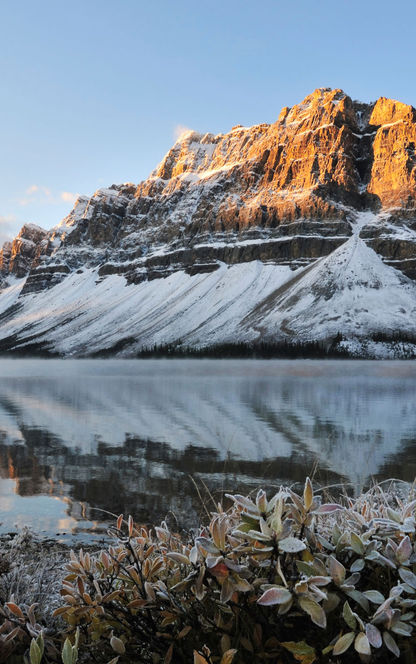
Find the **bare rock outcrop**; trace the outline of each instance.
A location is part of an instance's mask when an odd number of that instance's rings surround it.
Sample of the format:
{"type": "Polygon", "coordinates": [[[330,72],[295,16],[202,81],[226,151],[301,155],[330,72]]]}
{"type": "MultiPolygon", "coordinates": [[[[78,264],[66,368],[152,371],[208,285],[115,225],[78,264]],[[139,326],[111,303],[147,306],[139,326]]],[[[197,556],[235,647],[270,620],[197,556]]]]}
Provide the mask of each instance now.
{"type": "Polygon", "coordinates": [[[25,224],[12,242],[5,242],[0,252],[0,271],[3,275],[12,274],[18,277],[24,277],[30,270],[38,265],[42,258],[45,258],[50,253],[49,238],[49,232],[42,228],[34,224],[25,224]]]}
{"type": "Polygon", "coordinates": [[[221,262],[232,263],[259,260],[298,267],[330,253],[350,236],[359,212],[371,210],[379,214],[378,222],[362,229],[361,235],[383,258],[412,278],[416,276],[415,248],[416,244],[416,113],[413,107],[386,98],[367,104],[354,101],[340,89],[319,88],[292,108],[283,108],[275,123],[249,127],[235,126],[229,133],[217,135],[187,131],[182,135],[147,179],[138,185],[130,183],[100,189],[92,197],[80,196],[69,215],[49,233],[27,224],[12,244],[6,243],[0,253],[0,269],[3,275],[9,272],[21,276],[31,271],[23,292],[37,291],[56,283],[72,271],[93,266],[99,268],[100,275],[123,274],[133,282],[165,276],[178,269],[194,272],[215,270],[221,262]]]}

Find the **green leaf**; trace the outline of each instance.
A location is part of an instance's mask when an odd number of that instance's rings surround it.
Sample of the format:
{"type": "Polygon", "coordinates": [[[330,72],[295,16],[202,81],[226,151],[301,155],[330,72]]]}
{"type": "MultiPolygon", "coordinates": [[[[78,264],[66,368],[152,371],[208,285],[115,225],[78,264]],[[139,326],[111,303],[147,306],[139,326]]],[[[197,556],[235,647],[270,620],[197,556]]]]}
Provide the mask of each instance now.
{"type": "Polygon", "coordinates": [[[388,631],[383,632],[383,639],[386,646],[396,657],[400,657],[400,650],[396,642],[393,637],[392,637],[388,631]]]}
{"type": "Polygon", "coordinates": [[[355,640],[354,646],[356,651],[360,654],[365,655],[371,655],[371,649],[370,644],[366,635],[362,632],[360,632],[357,636],[355,640]]]}
{"type": "Polygon", "coordinates": [[[361,539],[356,533],[352,532],[351,533],[351,546],[354,552],[361,556],[365,554],[365,548],[363,543],[361,539]]]}
{"type": "Polygon", "coordinates": [[[406,623],[399,620],[391,627],[391,630],[395,633],[402,636],[411,636],[412,632],[412,626],[407,624],[406,623]]]}
{"type": "Polygon", "coordinates": [[[296,660],[302,662],[302,664],[313,664],[316,659],[316,652],[313,647],[308,645],[305,641],[301,641],[297,642],[289,641],[291,642],[281,642],[281,645],[292,654],[293,654],[296,660]]]}
{"type": "Polygon", "coordinates": [[[30,646],[30,664],[40,664],[42,656],[41,650],[40,649],[37,643],[34,638],[32,638],[30,646]]]}
{"type": "Polygon", "coordinates": [[[350,571],[353,573],[363,571],[361,570],[365,567],[365,563],[364,559],[360,558],[358,559],[356,559],[352,564],[350,568],[350,571]]]}
{"type": "Polygon", "coordinates": [[[344,604],[343,611],[343,617],[346,623],[351,629],[355,629],[357,625],[357,622],[353,612],[347,600],[344,604]]]}
{"type": "Polygon", "coordinates": [[[71,642],[68,637],[67,637],[64,643],[61,656],[63,664],[73,664],[72,659],[72,646],[71,642]]]}
{"type": "Polygon", "coordinates": [[[353,642],[355,637],[355,632],[348,632],[339,638],[335,644],[333,651],[333,655],[339,655],[347,651],[353,642]]]}
{"type": "Polygon", "coordinates": [[[381,605],[385,600],[384,596],[378,591],[374,590],[363,591],[363,595],[371,602],[378,605],[381,605]]]}
{"type": "Polygon", "coordinates": [[[400,569],[399,567],[399,574],[402,580],[413,588],[416,589],[416,575],[412,572],[406,568],[401,567],[400,569]]]}
{"type": "Polygon", "coordinates": [[[301,607],[310,617],[313,623],[317,625],[322,628],[326,628],[326,615],[322,607],[316,602],[308,597],[302,597],[298,600],[301,607]]]}

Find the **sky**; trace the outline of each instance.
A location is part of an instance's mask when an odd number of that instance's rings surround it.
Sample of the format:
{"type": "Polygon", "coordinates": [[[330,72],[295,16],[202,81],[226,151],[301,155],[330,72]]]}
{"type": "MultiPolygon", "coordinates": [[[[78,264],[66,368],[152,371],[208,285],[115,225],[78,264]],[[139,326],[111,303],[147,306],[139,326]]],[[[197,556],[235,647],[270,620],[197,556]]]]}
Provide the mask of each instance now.
{"type": "Polygon", "coordinates": [[[120,182],[138,182],[147,177],[174,142],[181,127],[216,133],[229,131],[236,124],[248,125],[275,121],[282,107],[296,104],[317,87],[343,88],[354,100],[371,101],[385,95],[416,106],[415,47],[416,5],[414,1],[354,0],[283,0],[210,0],[206,3],[187,0],[70,0],[0,0],[0,242],[15,234],[26,221],[50,228],[68,214],[78,193],[91,195],[97,188],[120,182]]]}

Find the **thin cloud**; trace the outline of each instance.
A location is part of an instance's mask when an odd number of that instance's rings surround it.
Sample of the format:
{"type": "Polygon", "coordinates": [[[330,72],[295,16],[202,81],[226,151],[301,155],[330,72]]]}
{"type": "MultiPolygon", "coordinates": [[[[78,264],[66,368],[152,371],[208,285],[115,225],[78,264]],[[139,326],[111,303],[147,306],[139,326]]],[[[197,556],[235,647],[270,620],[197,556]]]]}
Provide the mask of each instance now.
{"type": "Polygon", "coordinates": [[[38,185],[32,185],[26,189],[25,193],[28,197],[29,196],[39,191],[39,189],[38,185]]]}
{"type": "Polygon", "coordinates": [[[64,191],[62,193],[61,191],[60,198],[64,201],[70,203],[74,203],[76,200],[78,196],[78,194],[70,192],[64,191]]]}
{"type": "Polygon", "coordinates": [[[25,191],[23,196],[18,200],[18,204],[23,207],[35,203],[45,205],[52,205],[57,204],[63,201],[67,203],[74,203],[78,195],[74,193],[66,191],[63,191],[58,194],[54,194],[50,188],[42,185],[32,184],[25,191]]]}
{"type": "Polygon", "coordinates": [[[10,241],[13,239],[17,232],[16,226],[17,222],[15,215],[0,215],[0,249],[5,241],[10,241]]]}
{"type": "Polygon", "coordinates": [[[178,124],[174,129],[174,133],[173,131],[175,141],[177,141],[183,138],[188,134],[193,131],[191,128],[178,124]]]}

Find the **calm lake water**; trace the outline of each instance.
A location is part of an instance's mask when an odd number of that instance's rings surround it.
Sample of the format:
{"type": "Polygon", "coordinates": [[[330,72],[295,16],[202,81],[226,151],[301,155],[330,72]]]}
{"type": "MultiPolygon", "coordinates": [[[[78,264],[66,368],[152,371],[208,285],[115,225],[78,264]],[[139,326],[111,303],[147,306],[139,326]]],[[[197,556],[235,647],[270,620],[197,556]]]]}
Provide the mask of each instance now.
{"type": "Polygon", "coordinates": [[[247,492],[260,485],[275,489],[282,483],[294,484],[313,472],[321,486],[343,483],[355,493],[374,479],[394,477],[412,481],[416,474],[416,362],[222,360],[0,360],[0,532],[8,532],[26,524],[37,531],[60,538],[100,536],[105,531],[106,511],[130,513],[143,522],[156,522],[168,515],[186,526],[195,525],[212,495],[217,500],[227,491],[247,492]]]}

